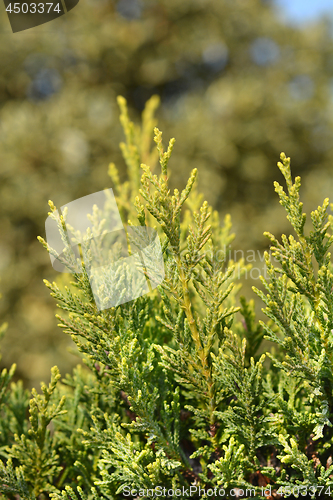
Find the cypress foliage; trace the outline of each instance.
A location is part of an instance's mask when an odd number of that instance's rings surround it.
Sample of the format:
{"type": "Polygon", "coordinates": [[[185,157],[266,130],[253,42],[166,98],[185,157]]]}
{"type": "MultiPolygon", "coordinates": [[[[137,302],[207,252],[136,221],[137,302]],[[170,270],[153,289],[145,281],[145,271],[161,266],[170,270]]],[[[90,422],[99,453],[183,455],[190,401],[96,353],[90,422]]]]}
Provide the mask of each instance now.
{"type": "MultiPolygon", "coordinates": [[[[243,261],[233,262],[219,250],[228,247],[233,239],[230,218],[225,216],[224,223],[195,190],[196,169],[192,173],[183,191],[170,191],[168,166],[175,140],[171,139],[165,151],[161,132],[155,127],[154,112],[159,102],[155,96],[147,103],[141,128],[129,120],[125,99],[118,97],[126,141],[120,145],[129,175],[126,183],[120,183],[117,168],[111,163],[109,170],[122,219],[130,226],[155,226],[160,235],[165,265],[165,279],[158,289],[133,301],[102,311],[96,306],[85,266],[69,286],[61,287],[54,283],[45,282],[61,311],[57,316],[60,326],[75,342],[86,366],[79,365],[62,379],[56,366],[52,368],[50,385],[41,384],[41,395],[33,388],[31,395],[18,383],[11,382],[16,366],[2,372],[0,383],[0,456],[0,489],[3,499],[42,500],[87,500],[133,498],[156,496],[176,496],[198,498],[280,498],[298,490],[304,497],[329,497],[333,494],[332,427],[333,300],[332,296],[333,278],[330,254],[332,217],[328,215],[329,200],[311,214],[312,230],[305,234],[305,218],[299,198],[300,178],[292,179],[289,160],[282,152],[278,165],[286,181],[287,192],[276,182],[275,187],[295,234],[278,240],[268,232],[272,253],[265,256],[269,280],[261,280],[268,293],[254,289],[266,306],[267,322],[255,321],[254,302],[236,298],[240,286],[234,278],[247,270],[243,261]],[[275,343],[274,353],[261,353],[264,337],[275,343]],[[153,127],[156,149],[150,149],[150,138],[153,127]]],[[[57,217],[56,207],[50,202],[51,216],[58,220],[60,232],[64,227],[64,215],[57,217]]],[[[42,238],[38,238],[44,247],[53,252],[42,238]]]]}

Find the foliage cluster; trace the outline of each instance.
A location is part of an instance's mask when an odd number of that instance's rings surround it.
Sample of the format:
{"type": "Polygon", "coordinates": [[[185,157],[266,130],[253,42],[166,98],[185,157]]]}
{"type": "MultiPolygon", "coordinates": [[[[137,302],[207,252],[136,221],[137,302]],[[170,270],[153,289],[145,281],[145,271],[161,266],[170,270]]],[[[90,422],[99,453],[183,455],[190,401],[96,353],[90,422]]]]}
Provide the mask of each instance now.
{"type": "MultiPolygon", "coordinates": [[[[73,360],[65,351],[66,340],[59,339],[54,329],[52,301],[45,297],[41,278],[54,279],[47,257],[35,238],[44,231],[45,200],[56,199],[59,206],[107,186],[105,166],[110,158],[123,165],[118,149],[120,135],[116,126],[117,118],[116,95],[125,95],[133,113],[138,117],[147,99],[154,94],[160,95],[159,124],[167,137],[176,136],[178,146],[174,153],[175,168],[170,179],[172,188],[185,184],[190,168],[201,168],[200,189],[218,212],[231,212],[237,228],[238,247],[256,249],[265,247],[261,228],[272,222],[275,235],[287,231],[283,214],[271,202],[270,187],[275,175],[273,165],[281,147],[293,157],[293,171],[302,175],[306,198],[317,204],[330,181],[333,149],[331,83],[333,74],[331,29],[328,22],[317,23],[309,28],[290,27],[281,21],[273,0],[158,0],[85,0],[60,20],[13,35],[4,8],[0,9],[0,63],[1,67],[0,86],[1,117],[0,122],[0,234],[0,269],[3,298],[0,305],[0,314],[9,322],[10,336],[3,340],[8,362],[18,362],[18,373],[32,384],[46,377],[52,364],[58,363],[62,372],[73,360]],[[253,231],[247,231],[248,216],[252,219],[253,231]]],[[[126,167],[119,167],[121,181],[126,179],[126,167]]]]}
{"type": "MultiPolygon", "coordinates": [[[[126,498],[126,488],[148,491],[159,485],[171,489],[199,486],[204,489],[225,488],[227,498],[234,498],[236,489],[255,489],[257,499],[265,499],[262,487],[271,486],[273,498],[279,498],[278,488],[298,488],[314,497],[318,491],[333,491],[332,447],[333,443],[333,301],[332,297],[333,277],[330,252],[332,220],[328,215],[329,199],[311,213],[312,231],[305,233],[305,217],[299,197],[300,178],[292,179],[289,159],[283,153],[278,165],[285,179],[287,190],[275,182],[275,187],[295,234],[277,239],[269,233],[274,258],[281,264],[277,268],[268,253],[265,258],[270,280],[261,279],[265,290],[255,290],[266,306],[267,322],[256,322],[253,299],[249,303],[242,297],[237,307],[238,288],[233,279],[234,269],[245,270],[244,262],[234,262],[217,258],[217,251],[232,240],[229,216],[221,226],[218,216],[195,190],[196,169],[192,172],[183,191],[170,191],[168,164],[174,144],[173,138],[164,152],[161,131],[154,129],[155,151],[151,151],[149,140],[154,123],[155,98],[149,101],[143,115],[142,127],[135,126],[129,119],[125,99],[120,97],[121,119],[126,139],[121,148],[129,173],[128,181],[121,184],[116,166],[111,163],[109,171],[123,218],[129,225],[156,226],[161,238],[167,276],[158,290],[115,308],[99,311],[94,302],[87,273],[75,274],[72,284],[65,287],[45,281],[62,312],[57,317],[61,328],[72,337],[82,355],[86,368],[79,365],[62,380],[58,368],[52,368],[50,385],[42,384],[40,394],[34,389],[29,393],[20,382],[11,382],[15,367],[1,373],[0,396],[1,409],[0,430],[0,489],[3,499],[42,500],[93,500],[126,498]],[[267,356],[260,351],[264,336],[276,345],[267,356]],[[161,172],[154,172],[142,159],[155,159],[156,150],[161,172]]],[[[206,493],[201,498],[220,498],[206,493]]],[[[56,208],[50,202],[51,214],[56,208]]]]}

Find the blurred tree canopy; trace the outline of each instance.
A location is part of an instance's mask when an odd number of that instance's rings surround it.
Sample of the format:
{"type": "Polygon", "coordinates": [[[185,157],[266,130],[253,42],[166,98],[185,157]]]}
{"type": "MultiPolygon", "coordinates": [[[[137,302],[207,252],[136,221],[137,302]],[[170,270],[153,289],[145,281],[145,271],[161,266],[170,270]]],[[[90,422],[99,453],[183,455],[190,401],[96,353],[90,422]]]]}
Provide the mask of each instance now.
{"type": "MultiPolygon", "coordinates": [[[[0,315],[10,323],[3,350],[5,363],[18,362],[18,375],[33,383],[48,375],[49,367],[56,363],[63,371],[77,360],[65,351],[68,340],[57,330],[52,301],[41,280],[58,278],[36,237],[45,234],[44,225],[48,210],[47,201],[51,198],[58,206],[85,195],[112,186],[107,173],[108,164],[112,161],[121,166],[119,143],[122,139],[116,99],[119,94],[127,98],[134,119],[138,119],[147,99],[157,93],[162,100],[157,116],[165,138],[176,137],[176,143],[171,164],[173,185],[181,188],[191,169],[199,168],[199,189],[216,209],[232,215],[238,248],[263,248],[266,244],[262,234],[265,229],[277,234],[284,231],[285,217],[274,196],[272,182],[278,177],[276,162],[282,150],[292,157],[293,175],[302,175],[308,201],[312,206],[330,193],[333,153],[333,53],[332,26],[328,19],[303,29],[290,28],[283,23],[273,2],[261,0],[81,0],[78,6],[65,16],[45,25],[12,35],[4,8],[0,17],[0,103],[0,287],[3,297],[0,306],[0,315]]],[[[121,174],[126,178],[125,166],[121,174]]]]}

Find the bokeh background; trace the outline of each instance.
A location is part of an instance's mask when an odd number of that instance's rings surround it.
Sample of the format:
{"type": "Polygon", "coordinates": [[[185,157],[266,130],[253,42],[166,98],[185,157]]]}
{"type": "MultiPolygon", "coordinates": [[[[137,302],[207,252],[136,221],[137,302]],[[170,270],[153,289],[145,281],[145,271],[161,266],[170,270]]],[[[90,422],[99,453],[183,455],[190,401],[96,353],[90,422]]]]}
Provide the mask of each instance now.
{"type": "MultiPolygon", "coordinates": [[[[59,206],[80,197],[112,186],[107,170],[109,163],[114,160],[125,180],[126,173],[119,147],[122,135],[115,96],[121,94],[128,100],[132,119],[139,120],[147,98],[156,93],[162,98],[157,117],[165,138],[176,137],[176,143],[171,164],[173,185],[181,188],[194,167],[199,168],[199,189],[221,214],[231,213],[236,235],[234,249],[263,251],[268,247],[262,231],[267,230],[277,235],[290,230],[274,191],[273,180],[283,181],[276,165],[281,151],[292,157],[293,174],[303,176],[302,196],[305,210],[314,209],[327,196],[333,196],[333,17],[331,0],[155,0],[81,0],[78,6],[62,18],[24,32],[13,34],[2,2],[0,9],[0,290],[3,296],[0,302],[0,323],[7,320],[9,327],[2,345],[2,367],[17,362],[17,374],[30,386],[49,379],[50,367],[57,364],[63,374],[79,361],[67,348],[73,343],[57,326],[54,301],[42,282],[43,277],[51,281],[59,278],[52,268],[47,254],[35,238],[45,235],[44,223],[47,216],[49,198],[59,206]]],[[[245,291],[248,298],[254,298],[247,281],[245,291]]]]}

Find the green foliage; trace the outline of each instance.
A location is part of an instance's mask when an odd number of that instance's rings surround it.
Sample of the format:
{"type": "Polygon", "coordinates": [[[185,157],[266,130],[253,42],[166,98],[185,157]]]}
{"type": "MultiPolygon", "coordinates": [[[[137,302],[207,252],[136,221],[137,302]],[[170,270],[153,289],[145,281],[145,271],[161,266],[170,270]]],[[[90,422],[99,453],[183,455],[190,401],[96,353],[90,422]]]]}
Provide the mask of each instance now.
{"type": "Polygon", "coordinates": [[[36,240],[37,235],[43,235],[47,199],[53,199],[59,206],[108,186],[107,165],[111,158],[119,167],[118,175],[124,204],[128,207],[132,200],[125,196],[127,171],[135,184],[134,198],[137,194],[141,176],[138,162],[155,167],[157,150],[150,156],[151,131],[156,123],[148,124],[150,133],[140,137],[134,127],[125,143],[127,148],[139,147],[140,161],[136,153],[125,168],[118,146],[122,133],[117,124],[116,95],[121,94],[126,97],[132,115],[138,120],[146,100],[156,93],[162,102],[158,112],[160,128],[166,137],[177,137],[170,182],[171,188],[185,186],[190,169],[199,169],[198,189],[220,213],[231,213],[237,232],[237,248],[264,250],[266,243],[261,231],[269,226],[274,234],[289,231],[283,212],[272,200],[271,184],[277,175],[273,166],[282,147],[293,157],[293,172],[302,175],[304,199],[315,206],[325,197],[333,162],[333,139],[331,85],[333,74],[332,56],[333,44],[329,22],[323,20],[307,26],[291,26],[282,21],[274,0],[82,0],[71,12],[50,23],[12,35],[5,8],[0,9],[0,29],[4,42],[0,44],[0,130],[1,136],[0,147],[0,259],[1,290],[5,297],[0,303],[0,314],[9,324],[10,332],[3,342],[7,364],[17,363],[17,372],[31,387],[48,378],[50,366],[57,364],[62,373],[71,370],[77,361],[66,350],[69,343],[66,336],[59,337],[53,321],[53,300],[45,293],[42,278],[52,281],[60,279],[49,265],[48,257],[36,240]]]}
{"type": "Polygon", "coordinates": [[[302,213],[302,204],[299,200],[300,178],[296,178],[293,185],[290,172],[290,159],[281,154],[282,163],[278,164],[287,182],[288,196],[279,184],[275,182],[275,189],[280,197],[280,202],[286,209],[290,221],[298,238],[282,236],[282,244],[273,235],[266,233],[272,243],[272,256],[281,264],[281,268],[275,268],[266,253],[266,261],[270,282],[262,280],[269,294],[258,293],[263,299],[266,305],[265,313],[279,327],[280,335],[274,332],[266,325],[262,325],[266,332],[268,338],[279,344],[285,354],[284,360],[280,361],[271,356],[276,366],[294,376],[303,379],[303,386],[310,405],[314,403],[317,410],[312,409],[314,439],[322,438],[324,426],[331,426],[330,417],[332,410],[331,402],[333,383],[332,367],[333,359],[332,331],[333,325],[332,295],[333,277],[329,249],[333,241],[332,237],[328,232],[332,226],[328,218],[327,211],[329,200],[325,199],[323,205],[311,213],[313,229],[307,237],[304,233],[306,215],[302,213]]]}
{"type": "MultiPolygon", "coordinates": [[[[326,496],[333,486],[332,447],[333,443],[332,408],[333,316],[331,293],[333,278],[329,249],[333,239],[330,233],[332,222],[327,213],[328,200],[311,215],[313,229],[306,235],[305,217],[299,197],[300,179],[292,180],[289,159],[282,153],[279,167],[286,180],[287,192],[276,182],[275,187],[296,236],[281,236],[282,244],[271,233],[266,233],[273,245],[266,258],[269,280],[261,279],[268,293],[255,289],[265,304],[269,321],[257,323],[254,312],[254,302],[236,298],[239,287],[234,278],[247,270],[243,261],[236,262],[220,257],[219,249],[228,247],[233,238],[229,216],[221,226],[218,216],[196,192],[195,183],[197,173],[194,169],[182,192],[170,188],[168,164],[174,144],[173,138],[164,151],[161,132],[155,127],[154,134],[160,168],[159,174],[141,160],[154,157],[147,138],[155,125],[153,115],[157,102],[155,97],[147,103],[141,128],[129,120],[125,99],[118,98],[126,141],[121,147],[130,176],[124,185],[114,164],[109,169],[123,221],[135,229],[135,216],[140,226],[155,225],[161,238],[165,267],[165,280],[157,289],[133,301],[102,311],[96,307],[85,267],[82,274],[73,273],[73,282],[66,287],[45,281],[62,312],[58,315],[59,325],[75,342],[86,366],[79,365],[61,381],[58,367],[52,368],[50,385],[41,384],[42,395],[33,388],[30,400],[21,383],[10,382],[14,369],[1,374],[1,433],[0,492],[10,500],[79,500],[120,499],[127,495],[149,497],[156,486],[168,489],[199,487],[206,490],[203,499],[209,496],[208,489],[225,488],[225,498],[235,498],[236,488],[254,491],[257,499],[266,499],[263,489],[268,485],[275,493],[284,488],[290,492],[295,485],[309,490],[313,498],[320,487],[326,496]],[[262,353],[263,337],[275,343],[275,352],[262,353]],[[140,163],[143,171],[138,189],[140,163]]],[[[56,218],[56,207],[50,202],[51,212],[63,233],[66,215],[56,218]]],[[[53,252],[42,238],[38,238],[44,247],[53,252]]],[[[200,498],[197,491],[191,498],[200,498]]]]}

